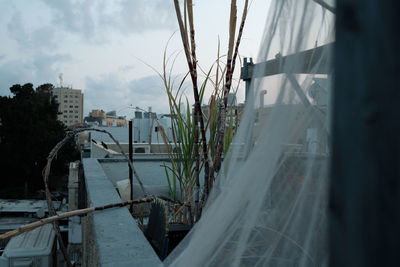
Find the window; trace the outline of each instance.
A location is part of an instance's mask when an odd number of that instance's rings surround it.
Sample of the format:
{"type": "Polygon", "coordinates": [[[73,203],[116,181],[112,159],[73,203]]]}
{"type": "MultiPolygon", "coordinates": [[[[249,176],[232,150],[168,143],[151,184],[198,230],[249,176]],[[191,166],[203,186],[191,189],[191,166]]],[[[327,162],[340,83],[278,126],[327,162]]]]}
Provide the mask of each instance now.
{"type": "Polygon", "coordinates": [[[64,100],[64,103],[68,103],[68,101],[66,100],[64,100]]]}
{"type": "Polygon", "coordinates": [[[73,100],[68,101],[71,103],[73,103],[73,100]]]}
{"type": "Polygon", "coordinates": [[[73,108],[73,105],[70,105],[69,108],[73,108]]]}
{"type": "Polygon", "coordinates": [[[78,118],[78,116],[75,116],[75,118],[78,118]]]}
{"type": "Polygon", "coordinates": [[[71,110],[69,110],[69,113],[73,113],[73,111],[71,110]]]}
{"type": "Polygon", "coordinates": [[[78,94],[77,96],[76,94],[75,98],[79,98],[78,94]]]}
{"type": "Polygon", "coordinates": [[[77,100],[75,100],[75,103],[79,103],[79,101],[77,100]]]}
{"type": "Polygon", "coordinates": [[[77,109],[76,111],[75,109],[75,113],[78,113],[77,109]]]}
{"type": "Polygon", "coordinates": [[[68,113],[68,111],[66,110],[64,110],[63,113],[68,113]]]}
{"type": "Polygon", "coordinates": [[[79,106],[77,105],[75,105],[75,108],[79,108],[79,106]]]}
{"type": "Polygon", "coordinates": [[[69,114],[69,118],[72,118],[74,116],[70,115],[69,114]]]}
{"type": "Polygon", "coordinates": [[[68,95],[65,95],[65,98],[68,98],[68,95]]]}
{"type": "Polygon", "coordinates": [[[65,118],[67,118],[67,115],[62,116],[65,118]]]}
{"type": "Polygon", "coordinates": [[[64,104],[64,108],[67,108],[69,106],[65,105],[64,104]]]}

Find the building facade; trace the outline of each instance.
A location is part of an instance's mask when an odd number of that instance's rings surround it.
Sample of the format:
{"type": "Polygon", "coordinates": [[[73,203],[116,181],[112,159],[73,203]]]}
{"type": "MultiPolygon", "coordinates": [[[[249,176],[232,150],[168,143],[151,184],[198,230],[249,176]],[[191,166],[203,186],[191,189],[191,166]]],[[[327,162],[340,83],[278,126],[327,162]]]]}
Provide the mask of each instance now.
{"type": "Polygon", "coordinates": [[[85,123],[86,123],[99,126],[108,127],[127,127],[128,122],[125,116],[117,116],[116,111],[111,111],[106,113],[106,112],[102,110],[97,109],[90,112],[89,111],[89,116],[84,119],[85,123]]]}
{"type": "Polygon", "coordinates": [[[109,127],[127,127],[128,122],[124,116],[115,117],[111,117],[107,116],[106,119],[106,126],[109,127]]]}
{"type": "Polygon", "coordinates": [[[106,112],[102,110],[91,110],[93,111],[89,112],[89,117],[100,118],[106,118],[106,112]]]}
{"type": "Polygon", "coordinates": [[[67,126],[83,123],[83,104],[84,98],[82,92],[78,89],[74,89],[63,87],[53,88],[53,95],[59,104],[59,109],[58,119],[62,122],[67,126]]]}

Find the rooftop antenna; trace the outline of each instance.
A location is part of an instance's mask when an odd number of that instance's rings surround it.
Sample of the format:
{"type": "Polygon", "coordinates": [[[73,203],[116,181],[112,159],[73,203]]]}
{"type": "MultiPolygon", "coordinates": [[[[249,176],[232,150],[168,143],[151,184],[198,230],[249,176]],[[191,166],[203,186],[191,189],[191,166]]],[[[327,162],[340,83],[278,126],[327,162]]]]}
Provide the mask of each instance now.
{"type": "Polygon", "coordinates": [[[63,85],[63,75],[61,72],[59,75],[60,86],[62,89],[63,85]]]}

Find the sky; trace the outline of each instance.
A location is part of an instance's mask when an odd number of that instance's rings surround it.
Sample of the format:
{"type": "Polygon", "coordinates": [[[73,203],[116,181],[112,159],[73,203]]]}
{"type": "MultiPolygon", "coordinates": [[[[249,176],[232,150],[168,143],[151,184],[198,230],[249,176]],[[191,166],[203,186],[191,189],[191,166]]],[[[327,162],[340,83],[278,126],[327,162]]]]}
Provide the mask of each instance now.
{"type": "MultiPolygon", "coordinates": [[[[164,50],[171,58],[178,53],[171,75],[178,83],[187,70],[175,12],[172,0],[88,0],[84,1],[74,0],[0,0],[0,95],[10,95],[9,88],[14,84],[22,84],[30,82],[37,86],[44,83],[60,84],[59,75],[63,76],[63,85],[82,90],[84,94],[84,115],[93,109],[116,110],[119,115],[133,116],[133,110],[130,106],[146,109],[151,106],[153,111],[160,113],[168,111],[168,103],[163,83],[156,71],[162,72],[164,50]],[[167,41],[171,39],[166,50],[167,41]]],[[[230,0],[194,0],[194,20],[196,36],[198,65],[205,71],[209,70],[217,57],[218,38],[220,41],[220,54],[225,54],[227,50],[230,0]]],[[[239,51],[242,57],[257,57],[268,11],[269,0],[252,0],[239,51]]],[[[237,94],[238,102],[244,102],[244,85],[242,81],[237,94]]],[[[240,21],[244,0],[238,0],[238,25],[240,21]]],[[[190,101],[193,97],[188,82],[184,92],[190,101]]],[[[236,68],[235,76],[237,81],[241,71],[236,68]]],[[[208,89],[205,99],[205,103],[210,93],[208,89]]],[[[200,79],[205,76],[200,72],[200,79]]]]}

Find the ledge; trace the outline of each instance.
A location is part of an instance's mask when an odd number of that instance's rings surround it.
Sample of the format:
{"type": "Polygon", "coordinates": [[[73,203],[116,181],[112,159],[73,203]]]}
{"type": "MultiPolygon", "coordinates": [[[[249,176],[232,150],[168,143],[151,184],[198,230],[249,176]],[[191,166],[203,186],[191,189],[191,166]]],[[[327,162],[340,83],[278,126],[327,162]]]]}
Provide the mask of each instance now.
{"type": "MultiPolygon", "coordinates": [[[[122,207],[93,213],[87,216],[83,225],[83,263],[87,266],[159,266],[161,262],[151,246],[139,228],[126,207],[122,207]]],[[[87,196],[88,207],[99,206],[122,201],[111,182],[105,174],[102,167],[97,159],[88,158],[83,160],[83,164],[87,196]]]]}

